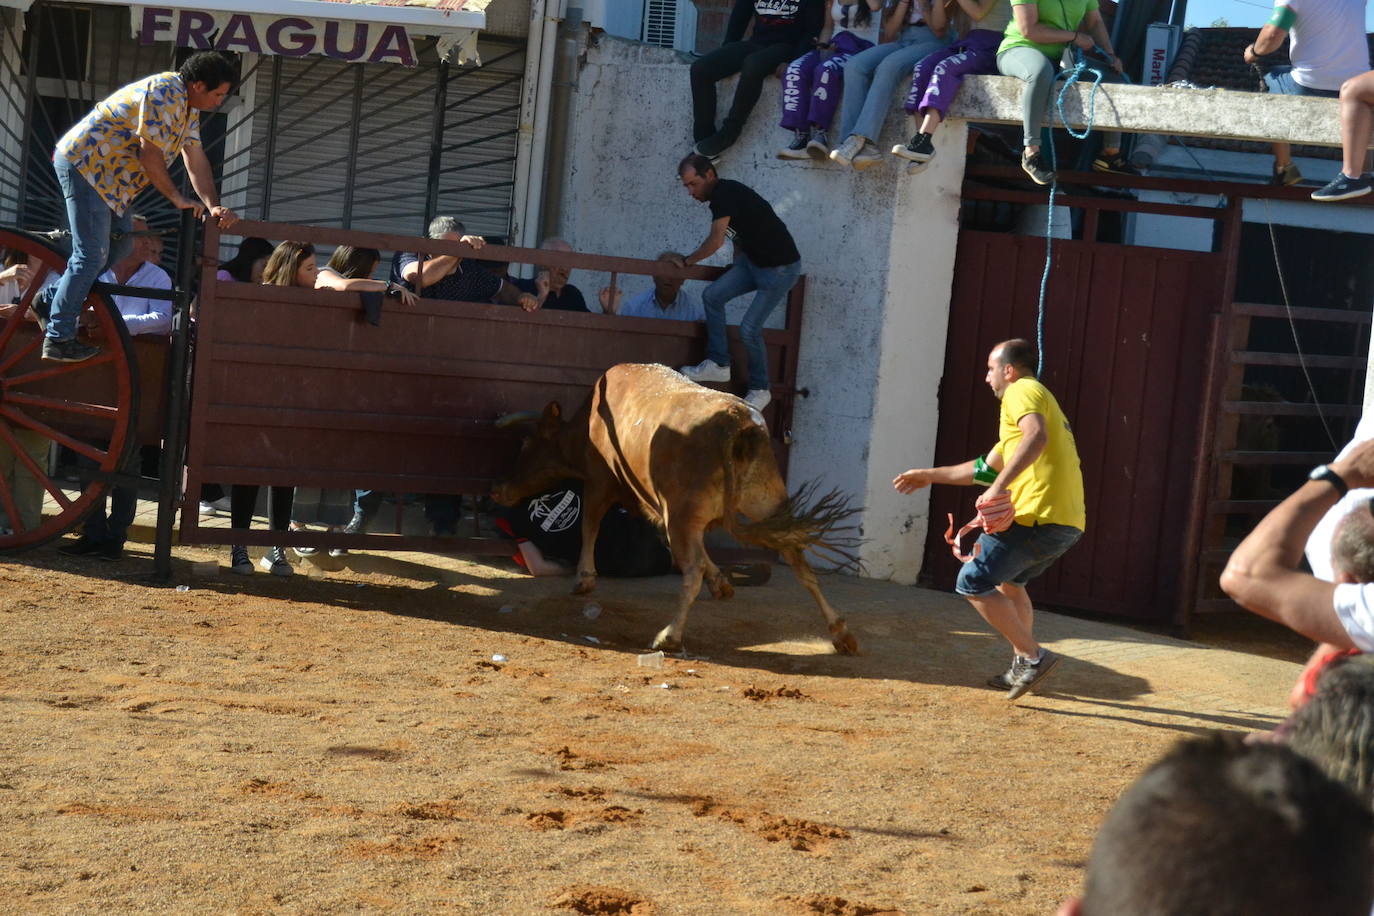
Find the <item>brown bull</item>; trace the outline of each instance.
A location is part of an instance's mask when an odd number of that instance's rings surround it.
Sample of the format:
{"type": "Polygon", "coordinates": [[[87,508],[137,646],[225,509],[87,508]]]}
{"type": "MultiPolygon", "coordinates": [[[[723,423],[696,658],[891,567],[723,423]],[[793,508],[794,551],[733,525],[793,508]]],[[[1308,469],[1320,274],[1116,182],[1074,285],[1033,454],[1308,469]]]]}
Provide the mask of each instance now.
{"type": "Polygon", "coordinates": [[[601,520],[613,503],[636,506],[666,533],[668,545],[683,576],[677,615],[652,641],[655,649],[679,650],[687,617],[704,577],[714,597],[731,598],[734,589],[705,551],[703,535],[708,528],[721,524],[739,540],[780,551],[822,610],[837,652],[856,653],[857,642],[821,592],[815,574],[802,555],[807,548],[820,548],[847,557],[837,524],[854,513],[836,493],[823,496],[809,510],[798,507],[801,498],[789,499],[761,416],[738,397],[693,384],[675,371],[656,365],[621,364],[605,372],[577,413],[565,423],[557,401],[546,406],[535,433],[524,441],[513,476],[493,489],[495,501],[509,505],[546,490],[559,480],[571,477],[584,480],[583,542],[574,594],[586,594],[595,587],[594,547],[601,520]]]}

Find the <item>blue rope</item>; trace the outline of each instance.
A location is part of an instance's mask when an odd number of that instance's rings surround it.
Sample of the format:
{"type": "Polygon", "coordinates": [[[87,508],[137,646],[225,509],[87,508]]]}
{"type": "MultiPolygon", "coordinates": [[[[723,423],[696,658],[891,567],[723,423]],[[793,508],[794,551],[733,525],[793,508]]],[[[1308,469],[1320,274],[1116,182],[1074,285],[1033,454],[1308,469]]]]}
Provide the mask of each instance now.
{"type": "MultiPolygon", "coordinates": [[[[1056,109],[1060,121],[1071,137],[1080,140],[1086,139],[1091,133],[1095,119],[1095,96],[1103,78],[1103,72],[1087,66],[1082,49],[1074,47],[1075,65],[1070,69],[1059,72],[1054,79],[1065,81],[1056,98],[1056,109]],[[1083,132],[1076,132],[1069,124],[1063,110],[1063,100],[1072,85],[1083,77],[1085,72],[1093,75],[1093,85],[1090,91],[1087,122],[1083,132]]],[[[1037,377],[1043,375],[1044,363],[1044,326],[1047,285],[1052,265],[1054,201],[1057,194],[1057,156],[1052,136],[1053,124],[1052,118],[1049,148],[1052,170],[1056,176],[1050,186],[1047,213],[1046,244],[1046,260],[1040,285],[1036,331],[1036,342],[1038,358],[1037,377]]]]}

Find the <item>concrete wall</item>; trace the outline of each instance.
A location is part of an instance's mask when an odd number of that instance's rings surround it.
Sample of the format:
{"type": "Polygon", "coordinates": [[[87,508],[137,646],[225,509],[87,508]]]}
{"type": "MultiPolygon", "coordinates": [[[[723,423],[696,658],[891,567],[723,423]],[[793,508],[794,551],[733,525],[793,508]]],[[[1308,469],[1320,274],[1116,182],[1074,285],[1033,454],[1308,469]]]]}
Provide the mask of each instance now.
{"type": "MultiPolygon", "coordinates": [[[[894,161],[863,173],[812,163],[783,162],[773,155],[788,138],[779,127],[778,84],[771,80],[744,136],[721,163],[720,174],[747,183],[771,201],[797,240],[809,284],[798,385],[810,390],[810,398],[798,398],[794,419],[791,476],[794,483],[813,478],[844,489],[867,508],[863,518],[866,569],[873,577],[915,580],[925,535],[926,498],[895,495],[890,481],[899,470],[930,463],[933,451],[962,174],[965,128],[957,121],[941,134],[937,160],[923,174],[908,178],[894,161]]],[[[604,36],[588,53],[578,81],[567,154],[560,232],[580,250],[653,257],[662,249],[691,250],[705,237],[710,221],[708,207],[691,199],[675,177],[676,163],[691,148],[687,59],[669,51],[604,36]]],[[[605,277],[577,277],[573,281],[592,291],[604,284],[605,277]]],[[[730,320],[737,320],[748,300],[734,302],[730,320]]],[[[728,264],[728,246],[709,263],[728,264]]],[[[885,136],[900,133],[896,112],[885,136]]],[[[732,80],[720,86],[724,102],[733,90],[732,80]]]]}

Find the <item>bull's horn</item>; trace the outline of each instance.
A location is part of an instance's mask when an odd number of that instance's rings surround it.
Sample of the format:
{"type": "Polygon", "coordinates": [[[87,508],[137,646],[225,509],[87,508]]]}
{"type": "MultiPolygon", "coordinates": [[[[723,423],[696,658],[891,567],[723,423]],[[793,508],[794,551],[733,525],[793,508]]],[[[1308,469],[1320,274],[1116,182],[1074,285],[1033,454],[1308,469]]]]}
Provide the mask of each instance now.
{"type": "Polygon", "coordinates": [[[506,414],[496,418],[495,425],[497,429],[505,429],[521,423],[532,422],[538,420],[541,416],[541,412],[536,410],[525,410],[506,414]]]}

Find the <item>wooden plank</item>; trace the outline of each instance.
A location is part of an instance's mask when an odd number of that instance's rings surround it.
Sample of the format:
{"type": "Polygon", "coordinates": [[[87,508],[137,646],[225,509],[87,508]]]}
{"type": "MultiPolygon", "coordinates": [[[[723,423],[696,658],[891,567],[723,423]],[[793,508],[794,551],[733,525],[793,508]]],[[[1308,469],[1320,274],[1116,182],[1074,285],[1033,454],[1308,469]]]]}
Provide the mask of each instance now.
{"type": "Polygon", "coordinates": [[[1311,368],[1364,369],[1368,361],[1363,357],[1340,356],[1313,354],[1282,353],[1249,351],[1232,351],[1230,358],[1232,363],[1240,365],[1297,367],[1305,366],[1311,368]]]}
{"type": "Polygon", "coordinates": [[[1233,306],[1237,314],[1255,317],[1319,321],[1354,324],[1370,324],[1374,316],[1369,311],[1320,308],[1314,307],[1296,307],[1288,308],[1278,305],[1236,302],[1233,306]]]}
{"type": "Polygon", "coordinates": [[[1330,451],[1299,452],[1230,450],[1222,453],[1219,460],[1241,465],[1308,465],[1313,466],[1332,460],[1335,453],[1330,451]]]}
{"type": "Polygon", "coordinates": [[[1222,408],[1225,413],[1237,415],[1310,416],[1340,416],[1359,417],[1363,411],[1362,405],[1314,404],[1301,404],[1297,403],[1227,400],[1222,403],[1222,408]]]}

